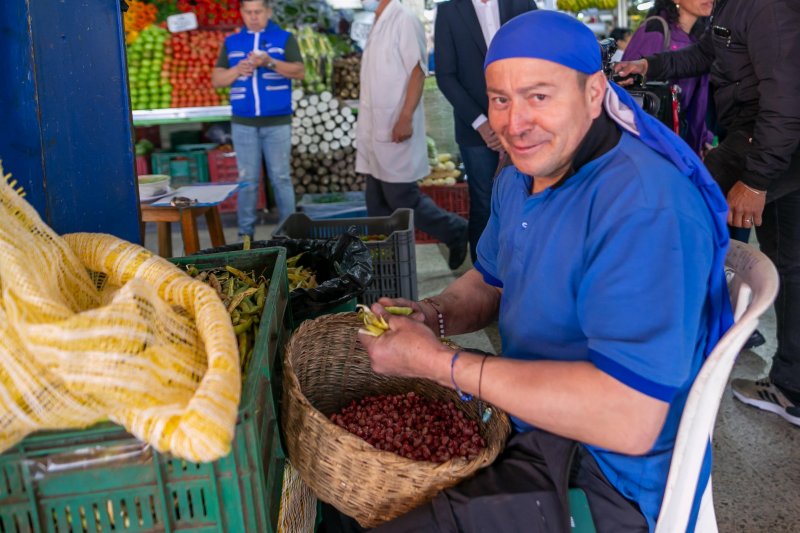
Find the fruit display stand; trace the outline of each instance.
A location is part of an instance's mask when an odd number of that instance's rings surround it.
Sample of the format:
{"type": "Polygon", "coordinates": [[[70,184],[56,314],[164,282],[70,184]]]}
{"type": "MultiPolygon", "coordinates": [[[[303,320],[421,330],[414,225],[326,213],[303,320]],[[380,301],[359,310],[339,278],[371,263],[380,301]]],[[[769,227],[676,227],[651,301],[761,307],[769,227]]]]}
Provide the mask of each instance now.
{"type": "Polygon", "coordinates": [[[114,424],[104,423],[85,430],[41,432],[32,435],[0,456],[0,532],[47,532],[58,533],[96,531],[156,532],[175,531],[272,533],[276,532],[285,459],[280,437],[275,398],[279,388],[275,367],[286,336],[284,318],[287,309],[288,291],[285,250],[278,248],[266,248],[253,251],[175,259],[178,264],[193,264],[202,269],[228,264],[244,270],[255,270],[272,279],[252,359],[244,379],[235,435],[231,453],[214,463],[193,463],[154,451],[114,424]]]}

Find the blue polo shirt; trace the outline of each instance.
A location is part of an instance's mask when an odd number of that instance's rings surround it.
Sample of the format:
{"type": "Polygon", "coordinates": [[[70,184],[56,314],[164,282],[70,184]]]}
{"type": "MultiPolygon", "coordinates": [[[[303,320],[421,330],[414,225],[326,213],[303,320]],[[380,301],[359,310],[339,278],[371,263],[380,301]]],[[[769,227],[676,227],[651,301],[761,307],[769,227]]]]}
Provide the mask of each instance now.
{"type": "MultiPolygon", "coordinates": [[[[711,274],[714,245],[712,215],[694,184],[670,163],[629,133],[623,133],[617,146],[581,167],[558,187],[530,195],[531,179],[510,166],[494,182],[491,217],[478,245],[478,268],[487,283],[503,288],[499,318],[504,357],[529,360],[591,361],[597,368],[642,393],[670,404],[667,420],[653,450],[638,458],[587,446],[611,484],[627,498],[638,503],[652,530],[658,516],[680,417],[690,387],[704,359],[709,326],[705,311],[707,288],[711,274]]],[[[513,421],[520,432],[532,427],[520,420],[513,421]]]]}

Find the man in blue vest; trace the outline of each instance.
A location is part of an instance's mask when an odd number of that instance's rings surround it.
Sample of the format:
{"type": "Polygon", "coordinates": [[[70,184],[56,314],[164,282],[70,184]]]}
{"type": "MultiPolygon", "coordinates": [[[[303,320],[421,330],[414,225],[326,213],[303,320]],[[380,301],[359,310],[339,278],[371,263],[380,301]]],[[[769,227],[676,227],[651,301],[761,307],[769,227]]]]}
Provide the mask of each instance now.
{"type": "Polygon", "coordinates": [[[295,200],[290,170],[292,102],[292,79],[302,79],[305,73],[300,50],[294,37],[271,20],[272,10],[268,0],[240,0],[240,11],[245,25],[240,32],[226,38],[212,73],[212,86],[217,87],[231,87],[232,134],[239,172],[239,181],[243,185],[238,194],[238,213],[239,235],[253,237],[256,218],[256,206],[260,177],[261,155],[263,153],[279,214],[279,223],[295,210],[295,200]]]}

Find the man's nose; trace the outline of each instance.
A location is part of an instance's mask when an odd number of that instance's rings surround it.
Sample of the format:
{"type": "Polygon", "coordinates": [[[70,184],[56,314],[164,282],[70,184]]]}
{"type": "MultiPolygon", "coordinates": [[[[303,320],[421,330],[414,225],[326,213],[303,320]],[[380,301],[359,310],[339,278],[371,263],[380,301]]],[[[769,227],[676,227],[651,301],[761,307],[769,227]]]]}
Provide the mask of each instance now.
{"type": "Polygon", "coordinates": [[[532,128],[533,124],[530,116],[523,110],[521,105],[512,102],[509,106],[508,113],[508,126],[507,130],[510,135],[517,136],[521,135],[532,128]]]}

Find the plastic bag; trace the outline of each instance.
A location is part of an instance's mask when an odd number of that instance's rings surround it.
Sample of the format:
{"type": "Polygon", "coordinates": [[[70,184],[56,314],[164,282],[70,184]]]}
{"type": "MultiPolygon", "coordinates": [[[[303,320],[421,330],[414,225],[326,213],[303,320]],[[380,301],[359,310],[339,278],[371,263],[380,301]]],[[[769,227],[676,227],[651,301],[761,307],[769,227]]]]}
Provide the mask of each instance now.
{"type": "MultiPolygon", "coordinates": [[[[369,250],[366,245],[356,234],[354,228],[348,232],[328,240],[283,238],[251,242],[251,249],[267,247],[282,247],[287,249],[287,258],[303,253],[302,257],[298,260],[298,266],[307,267],[316,272],[318,287],[311,289],[294,289],[289,296],[293,319],[297,321],[325,312],[361,295],[373,280],[373,268],[369,250]]],[[[207,254],[242,250],[242,243],[203,250],[197,254],[207,254]]]]}

